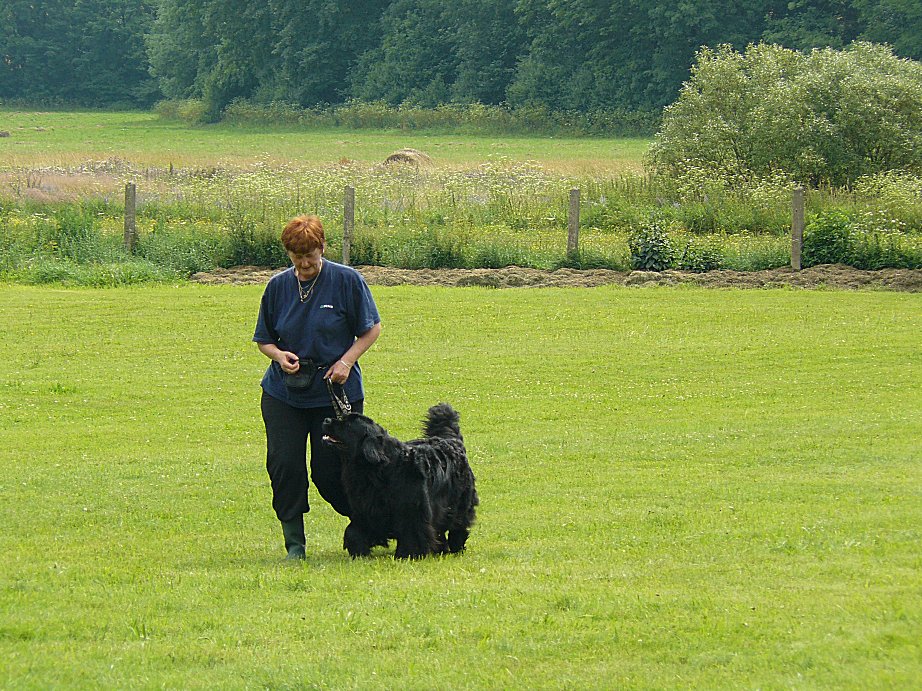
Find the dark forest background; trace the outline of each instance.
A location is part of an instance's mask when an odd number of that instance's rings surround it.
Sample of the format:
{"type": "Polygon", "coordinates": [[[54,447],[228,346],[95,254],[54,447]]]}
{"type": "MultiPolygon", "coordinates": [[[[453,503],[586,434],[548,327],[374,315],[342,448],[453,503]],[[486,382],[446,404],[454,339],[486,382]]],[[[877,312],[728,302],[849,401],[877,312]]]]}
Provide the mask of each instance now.
{"type": "Polygon", "coordinates": [[[802,50],[818,47],[842,48],[857,39],[890,44],[898,56],[922,60],[922,3],[917,0],[529,0],[300,0],[0,0],[0,99],[9,102],[109,108],[148,107],[160,99],[202,98],[213,115],[238,98],[257,104],[282,102],[312,108],[358,101],[427,107],[475,103],[583,112],[601,110],[656,111],[674,101],[700,46],[729,44],[740,50],[760,40],[802,50]]]}

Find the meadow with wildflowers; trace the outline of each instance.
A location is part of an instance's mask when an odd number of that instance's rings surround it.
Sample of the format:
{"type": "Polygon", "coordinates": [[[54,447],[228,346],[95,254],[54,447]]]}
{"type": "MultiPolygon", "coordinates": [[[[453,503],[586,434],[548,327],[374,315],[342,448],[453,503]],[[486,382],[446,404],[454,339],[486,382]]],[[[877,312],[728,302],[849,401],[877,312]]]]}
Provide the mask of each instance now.
{"type": "MultiPolygon", "coordinates": [[[[714,179],[706,170],[687,165],[681,176],[667,179],[643,174],[643,140],[523,138],[499,139],[396,132],[305,131],[228,125],[193,127],[138,114],[37,114],[7,113],[13,122],[58,122],[55,131],[21,124],[2,145],[11,151],[0,171],[0,275],[15,281],[38,282],[66,280],[99,285],[188,276],[198,271],[240,265],[280,266],[286,261],[276,238],[286,219],[303,212],[319,214],[329,231],[329,257],[338,258],[342,248],[344,188],[355,187],[356,203],[351,263],[410,268],[495,268],[512,265],[545,269],[561,267],[627,269],[639,268],[630,250],[632,236],[652,224],[666,228],[672,268],[696,271],[719,269],[755,270],[785,266],[790,260],[790,202],[794,181],[779,173],[759,180],[714,179]],[[124,184],[133,181],[138,189],[138,244],[131,255],[122,248],[124,184]],[[566,252],[568,197],[574,187],[581,195],[579,253],[566,252]],[[432,165],[382,164],[388,152],[411,144],[435,157],[432,165]]],[[[852,190],[819,189],[808,192],[808,231],[832,209],[847,218],[848,241],[834,261],[865,268],[922,268],[922,194],[918,177],[892,172],[860,178],[852,190]]]]}

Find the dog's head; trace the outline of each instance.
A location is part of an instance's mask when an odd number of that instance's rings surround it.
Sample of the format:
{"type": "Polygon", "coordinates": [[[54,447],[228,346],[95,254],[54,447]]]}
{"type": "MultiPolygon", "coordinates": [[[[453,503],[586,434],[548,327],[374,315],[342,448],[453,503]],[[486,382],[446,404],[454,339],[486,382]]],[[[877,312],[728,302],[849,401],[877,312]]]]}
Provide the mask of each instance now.
{"type": "Polygon", "coordinates": [[[353,413],[340,418],[326,418],[322,425],[323,441],[337,449],[344,459],[353,461],[363,459],[369,464],[376,465],[387,463],[393,445],[399,444],[389,436],[385,429],[366,416],[353,413]]]}

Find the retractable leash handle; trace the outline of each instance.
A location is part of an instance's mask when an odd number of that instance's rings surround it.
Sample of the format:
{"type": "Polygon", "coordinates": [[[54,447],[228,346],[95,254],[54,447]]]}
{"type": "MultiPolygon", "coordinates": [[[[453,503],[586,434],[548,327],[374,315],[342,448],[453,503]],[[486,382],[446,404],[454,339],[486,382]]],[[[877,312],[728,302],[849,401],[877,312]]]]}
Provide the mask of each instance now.
{"type": "Polygon", "coordinates": [[[334,389],[334,385],[330,378],[325,379],[330,396],[333,408],[337,419],[342,419],[351,413],[351,405],[347,396],[343,385],[339,384],[335,385],[341,390],[341,396],[338,396],[334,389]]]}

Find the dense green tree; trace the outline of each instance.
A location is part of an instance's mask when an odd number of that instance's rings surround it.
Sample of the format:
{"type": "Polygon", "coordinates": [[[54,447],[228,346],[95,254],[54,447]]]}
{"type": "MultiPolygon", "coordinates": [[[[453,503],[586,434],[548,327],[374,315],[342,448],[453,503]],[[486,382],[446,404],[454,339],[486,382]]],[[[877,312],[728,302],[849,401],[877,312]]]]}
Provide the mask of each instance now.
{"type": "MultiPolygon", "coordinates": [[[[515,9],[526,36],[526,45],[507,91],[507,100],[514,106],[545,106],[555,109],[572,109],[574,105],[573,95],[579,88],[576,84],[585,80],[579,72],[584,60],[584,46],[581,42],[583,31],[576,34],[571,30],[574,24],[581,30],[584,26],[578,19],[566,21],[566,13],[561,16],[562,9],[544,0],[520,0],[515,9]]],[[[588,26],[585,33],[598,34],[597,26],[588,26]]]]}
{"type": "Polygon", "coordinates": [[[694,55],[701,46],[731,45],[738,50],[762,40],[797,49],[846,46],[861,34],[876,41],[892,41],[900,54],[910,55],[922,45],[922,4],[914,0],[661,0],[521,0],[516,7],[520,22],[528,36],[528,45],[508,90],[509,101],[515,104],[545,105],[553,109],[586,109],[619,107],[657,109],[673,101],[682,83],[687,80],[694,55]]]}
{"type": "Polygon", "coordinates": [[[167,98],[180,99],[201,96],[205,82],[217,62],[218,37],[206,31],[206,19],[202,3],[185,0],[160,0],[156,19],[147,38],[148,51],[152,74],[158,79],[161,91],[167,98]]]}
{"type": "Polygon", "coordinates": [[[277,70],[260,91],[259,100],[283,100],[307,106],[340,103],[348,98],[351,78],[355,72],[360,55],[380,44],[380,15],[389,4],[380,0],[353,0],[349,3],[330,0],[308,0],[304,2],[292,2],[288,0],[269,0],[276,32],[273,38],[273,54],[277,61],[277,70]]]}
{"type": "Polygon", "coordinates": [[[151,27],[154,16],[153,3],[140,3],[136,0],[108,0],[104,3],[94,0],[82,0],[74,3],[75,11],[79,12],[79,48],[71,54],[76,86],[74,100],[92,101],[97,104],[113,104],[127,101],[141,105],[150,105],[159,95],[158,87],[150,75],[144,36],[151,27]]]}
{"type": "Polygon", "coordinates": [[[519,57],[525,46],[525,33],[515,13],[516,0],[461,0],[446,9],[446,17],[455,34],[453,44],[456,60],[455,78],[451,86],[451,99],[460,103],[480,103],[496,105],[505,102],[507,87],[514,77],[519,57]]]}
{"type": "Polygon", "coordinates": [[[861,27],[854,0],[793,0],[769,11],[765,30],[761,36],[764,41],[799,50],[824,47],[843,48],[859,37],[861,27]]]}
{"type": "Polygon", "coordinates": [[[308,106],[345,101],[350,77],[360,53],[378,44],[377,17],[385,3],[375,0],[338,1],[326,0],[268,0],[161,0],[157,21],[148,40],[152,69],[160,80],[163,92],[171,98],[204,97],[209,117],[214,119],[228,103],[237,98],[247,98],[260,102],[281,101],[308,106]]]}
{"type": "Polygon", "coordinates": [[[362,55],[353,78],[352,94],[359,99],[374,101],[380,100],[395,105],[406,102],[424,106],[433,106],[447,102],[451,99],[450,86],[455,80],[458,63],[446,4],[438,0],[395,0],[381,17],[382,37],[380,45],[362,55]]]}
{"type": "Polygon", "coordinates": [[[51,1],[39,4],[25,0],[5,0],[0,7],[0,95],[37,99],[61,98],[71,75],[67,46],[71,37],[69,23],[66,18],[64,3],[51,1]]]}
{"type": "Polygon", "coordinates": [[[922,3],[918,0],[853,0],[861,19],[862,37],[870,41],[890,44],[898,55],[922,61],[922,3]]]}
{"type": "Polygon", "coordinates": [[[524,37],[515,13],[515,0],[462,0],[452,5],[436,0],[396,0],[381,17],[381,43],[363,54],[353,79],[352,96],[366,100],[381,100],[394,105],[406,102],[426,106],[435,106],[446,102],[499,104],[505,100],[506,87],[514,74],[524,37]]]}
{"type": "Polygon", "coordinates": [[[218,120],[225,106],[235,99],[244,99],[253,96],[257,89],[270,78],[275,67],[273,18],[268,4],[263,0],[210,0],[205,6],[205,31],[217,37],[216,61],[204,82],[203,92],[208,120],[218,120]]]}
{"type": "Polygon", "coordinates": [[[520,0],[518,12],[530,38],[529,48],[509,89],[510,100],[514,103],[544,104],[556,109],[631,108],[658,108],[670,102],[687,74],[694,55],[700,46],[722,42],[741,47],[759,38],[764,25],[765,3],[752,0],[735,0],[728,2],[713,0],[646,2],[642,0],[573,0],[568,2],[541,0],[520,0]]]}
{"type": "Polygon", "coordinates": [[[149,105],[157,94],[157,86],[149,74],[143,35],[150,29],[154,14],[154,3],[146,0],[78,0],[74,2],[59,0],[30,1],[26,0],[0,0],[0,96],[46,101],[52,100],[92,106],[115,105],[149,105]]]}
{"type": "Polygon", "coordinates": [[[342,103],[350,99],[435,106],[447,102],[540,106],[551,110],[586,111],[616,109],[656,111],[675,99],[700,46],[732,45],[737,51],[761,41],[799,50],[828,47],[843,48],[858,39],[890,44],[898,56],[922,59],[922,4],[917,0],[457,0],[451,3],[432,0],[57,0],[0,0],[0,96],[91,105],[148,104],[158,96],[204,99],[208,116],[215,119],[234,98],[263,103],[280,101],[307,106],[342,103]]]}
{"type": "Polygon", "coordinates": [[[274,35],[271,13],[267,3],[257,0],[161,0],[157,20],[148,41],[152,70],[161,80],[162,89],[170,98],[200,96],[205,99],[207,120],[218,120],[224,107],[233,100],[252,96],[265,78],[274,72],[272,51],[274,35]]]}
{"type": "Polygon", "coordinates": [[[768,44],[753,45],[741,54],[729,46],[701,50],[689,81],[684,85],[677,101],[666,109],[662,126],[650,150],[650,162],[655,173],[688,180],[704,176],[723,180],[730,185],[756,177],[784,176],[807,184],[849,185],[862,175],[897,169],[922,172],[922,63],[895,57],[887,46],[856,42],[844,50],[816,49],[807,54],[768,44]]]}
{"type": "Polygon", "coordinates": [[[740,50],[760,39],[764,30],[766,9],[770,9],[774,3],[761,0],[697,0],[691,5],[685,0],[660,1],[647,4],[648,26],[654,41],[651,57],[653,67],[650,72],[651,85],[647,93],[647,101],[654,105],[665,105],[673,101],[679,87],[689,76],[689,70],[700,47],[728,44],[740,50]]]}

